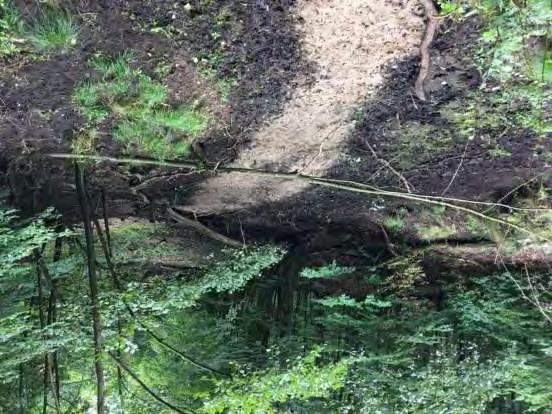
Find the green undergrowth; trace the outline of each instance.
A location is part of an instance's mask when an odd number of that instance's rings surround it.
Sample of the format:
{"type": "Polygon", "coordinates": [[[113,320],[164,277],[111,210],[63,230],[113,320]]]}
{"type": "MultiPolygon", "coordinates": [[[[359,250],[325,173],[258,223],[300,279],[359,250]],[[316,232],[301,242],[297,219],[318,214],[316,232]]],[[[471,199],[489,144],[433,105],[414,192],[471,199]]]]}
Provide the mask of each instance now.
{"type": "Polygon", "coordinates": [[[130,53],[124,53],[111,59],[101,56],[92,59],[91,64],[99,76],[93,80],[85,81],[74,91],[73,100],[86,120],[85,131],[98,131],[107,120],[113,124],[112,136],[131,153],[139,153],[159,159],[167,159],[185,156],[189,153],[192,140],[204,132],[208,124],[208,116],[192,106],[183,105],[176,107],[170,105],[167,87],[134,67],[135,57],[130,53]]]}
{"type": "MultiPolygon", "coordinates": [[[[516,278],[523,288],[527,286],[523,276],[507,273],[480,277],[469,282],[460,280],[446,286],[446,299],[435,308],[431,300],[415,299],[416,292],[423,289],[423,279],[401,273],[412,273],[409,267],[396,267],[397,274],[393,276],[391,288],[384,293],[383,287],[389,287],[388,279],[373,279],[373,288],[377,293],[360,300],[344,295],[328,297],[311,304],[315,325],[324,331],[326,349],[349,356],[352,349],[360,350],[361,356],[349,371],[344,390],[325,408],[330,412],[340,412],[337,407],[349,406],[352,412],[397,413],[503,413],[526,412],[547,413],[552,403],[552,394],[544,384],[550,374],[550,350],[552,331],[537,310],[524,300],[512,279],[516,278]],[[348,351],[344,351],[342,340],[348,344],[348,351]]],[[[302,329],[308,329],[297,320],[302,329]]]]}
{"type": "Polygon", "coordinates": [[[355,272],[356,269],[353,267],[347,267],[339,266],[334,260],[331,264],[318,268],[306,268],[301,271],[300,277],[307,279],[329,279],[339,277],[350,274],[355,272]]]}
{"type": "Polygon", "coordinates": [[[481,46],[478,52],[481,65],[487,68],[485,76],[497,79],[503,82],[509,82],[520,78],[524,78],[542,83],[552,82],[551,38],[552,8],[548,0],[530,0],[522,1],[500,0],[482,0],[474,3],[476,9],[482,17],[485,23],[485,27],[481,37],[481,46]]]}
{"type": "Polygon", "coordinates": [[[168,228],[162,224],[145,222],[137,221],[139,222],[121,223],[111,227],[111,238],[115,248],[113,253],[115,261],[122,258],[126,260],[133,260],[139,263],[144,263],[153,258],[172,257],[183,256],[185,252],[176,244],[169,242],[170,233],[168,228]]]}
{"type": "Polygon", "coordinates": [[[552,133],[552,9],[549,0],[514,1],[510,0],[477,0],[473,1],[440,1],[441,14],[460,22],[473,19],[476,14],[482,26],[479,37],[471,51],[477,69],[481,75],[481,83],[477,89],[472,89],[463,97],[459,97],[439,107],[439,113],[445,125],[421,125],[404,123],[393,132],[396,141],[394,154],[400,159],[395,164],[402,168],[411,168],[416,165],[408,161],[413,152],[420,163],[443,151],[454,142],[462,143],[466,140],[475,140],[469,147],[479,146],[485,149],[490,156],[496,158],[509,158],[522,139],[531,138],[528,145],[536,149],[546,148],[537,155],[544,161],[549,161],[552,157],[547,147],[548,135],[552,133]]]}
{"type": "MultiPolygon", "coordinates": [[[[309,256],[306,267],[288,256],[284,267],[282,248],[266,245],[224,250],[220,256],[210,258],[207,268],[156,275],[123,265],[136,252],[147,259],[169,249],[161,243],[170,237],[165,227],[147,222],[113,222],[111,233],[114,263],[123,292],[114,284],[100,247],[96,244],[99,301],[103,346],[114,355],[119,354],[128,370],[123,377],[141,380],[118,382],[117,366],[104,351],[105,381],[110,412],[155,413],[169,411],[144,390],[144,386],[175,406],[197,413],[319,413],[490,414],[549,413],[552,399],[549,383],[552,373],[552,329],[541,310],[550,309],[549,273],[531,271],[465,275],[440,273],[436,280],[422,263],[427,252],[349,267],[328,256],[321,267],[319,253],[309,256]],[[354,271],[359,284],[351,291],[347,275],[354,271]],[[537,294],[541,308],[530,300],[537,294]],[[322,294],[319,286],[329,287],[322,294]]],[[[0,412],[21,412],[20,379],[24,378],[27,395],[23,412],[38,412],[43,410],[44,392],[44,354],[57,355],[61,382],[60,412],[89,412],[96,404],[90,306],[85,296],[88,289],[82,232],[59,232],[57,216],[50,211],[33,219],[19,220],[14,211],[0,211],[0,353],[0,412]],[[40,329],[40,311],[50,314],[54,280],[56,284],[56,321],[40,329]],[[58,236],[64,239],[56,260],[52,260],[58,236]],[[47,265],[48,273],[39,274],[40,263],[47,265]],[[37,267],[37,251],[44,256],[37,267]],[[36,292],[44,296],[43,308],[36,292]]],[[[440,217],[445,212],[438,208],[427,212],[440,217]]],[[[48,402],[54,400],[47,387],[48,402]]]]}
{"type": "Polygon", "coordinates": [[[20,39],[18,35],[22,30],[22,23],[20,15],[18,11],[9,0],[0,0],[0,57],[13,54],[18,52],[20,39]]]}
{"type": "Polygon", "coordinates": [[[476,55],[479,68],[483,76],[483,83],[478,91],[472,93],[468,98],[468,102],[457,102],[442,111],[443,115],[454,122],[463,137],[471,137],[485,135],[491,156],[508,157],[512,153],[507,149],[501,147],[499,141],[501,137],[508,137],[515,130],[524,129],[536,135],[535,146],[540,146],[539,141],[552,131],[552,119],[550,110],[552,103],[552,4],[547,0],[507,1],[483,0],[471,4],[482,18],[484,25],[476,55]]]}
{"type": "Polygon", "coordinates": [[[487,92],[479,91],[472,92],[465,100],[453,101],[440,108],[441,116],[454,124],[459,135],[464,138],[473,138],[482,134],[491,135],[496,139],[501,136],[506,136],[514,131],[522,128],[533,131],[539,136],[552,132],[552,119],[549,113],[549,109],[552,102],[552,89],[543,87],[535,83],[528,85],[509,85],[498,91],[487,92]]]}
{"type": "Polygon", "coordinates": [[[22,51],[43,53],[52,52],[65,52],[77,44],[78,28],[72,15],[63,8],[46,4],[41,7],[34,18],[29,23],[23,20],[19,11],[9,0],[0,0],[0,56],[14,55],[22,51]]]}

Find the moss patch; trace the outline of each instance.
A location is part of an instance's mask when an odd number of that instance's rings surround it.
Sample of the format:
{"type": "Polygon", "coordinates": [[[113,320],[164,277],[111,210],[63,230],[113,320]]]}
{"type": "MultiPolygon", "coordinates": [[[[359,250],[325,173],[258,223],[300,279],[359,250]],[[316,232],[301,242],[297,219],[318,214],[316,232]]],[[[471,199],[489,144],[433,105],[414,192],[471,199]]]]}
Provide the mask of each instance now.
{"type": "Polygon", "coordinates": [[[431,156],[444,150],[452,144],[452,140],[445,130],[429,124],[424,124],[417,121],[407,121],[398,128],[391,132],[391,138],[394,143],[394,156],[398,158],[397,167],[407,169],[415,166],[414,162],[420,162],[431,157],[431,156]]]}

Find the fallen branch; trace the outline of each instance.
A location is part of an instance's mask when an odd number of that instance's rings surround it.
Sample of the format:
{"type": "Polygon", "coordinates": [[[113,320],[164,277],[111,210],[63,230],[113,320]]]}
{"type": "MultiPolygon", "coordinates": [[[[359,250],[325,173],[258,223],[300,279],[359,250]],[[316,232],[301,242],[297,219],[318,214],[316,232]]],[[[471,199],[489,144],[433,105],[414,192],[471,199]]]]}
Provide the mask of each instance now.
{"type": "MultiPolygon", "coordinates": [[[[212,166],[211,171],[200,167],[197,163],[189,162],[176,162],[137,158],[120,158],[108,156],[94,155],[83,155],[64,153],[52,153],[46,155],[55,159],[84,160],[100,162],[108,162],[124,164],[145,165],[153,165],[163,167],[192,170],[196,171],[232,173],[247,173],[289,180],[297,179],[310,182],[312,184],[317,184],[317,182],[311,182],[308,180],[324,180],[328,182],[338,183],[381,192],[386,191],[374,186],[362,183],[352,181],[329,179],[321,177],[303,174],[299,172],[274,172],[252,168],[219,166],[220,165],[212,166]]],[[[512,206],[498,202],[488,202],[440,196],[434,196],[419,194],[412,194],[420,198],[454,202],[485,206],[490,207],[486,212],[494,208],[502,208],[514,211],[552,211],[552,209],[546,208],[521,208],[512,206]]],[[[518,187],[520,187],[550,172],[552,169],[547,169],[518,187]]],[[[146,203],[151,202],[146,198],[146,203]]],[[[403,194],[396,191],[395,194],[403,194]]],[[[133,187],[130,188],[132,193],[133,187]]]]}
{"type": "Polygon", "coordinates": [[[426,14],[427,22],[425,33],[420,48],[420,54],[421,58],[420,65],[420,70],[415,83],[415,94],[421,101],[425,101],[426,97],[424,89],[424,82],[428,73],[430,65],[430,57],[429,48],[434,38],[438,26],[437,11],[432,0],[423,0],[423,2],[426,14]]]}
{"type": "Polygon", "coordinates": [[[233,247],[241,247],[244,245],[240,242],[235,240],[221,234],[209,228],[202,224],[198,221],[189,219],[178,213],[172,208],[168,208],[167,211],[168,215],[176,222],[187,227],[191,227],[199,233],[212,239],[233,247]]]}
{"type": "MultiPolygon", "coordinates": [[[[217,171],[228,173],[245,173],[289,180],[294,180],[324,187],[333,188],[363,194],[404,199],[416,202],[420,202],[450,208],[492,222],[497,223],[535,237],[540,240],[552,243],[552,240],[544,236],[537,234],[526,228],[497,217],[493,217],[467,207],[453,203],[473,204],[507,208],[513,210],[530,211],[526,209],[521,209],[506,205],[495,203],[444,197],[413,194],[385,190],[365,184],[352,181],[332,179],[307,175],[295,172],[276,172],[240,167],[223,167],[217,166],[217,171]]],[[[145,165],[153,165],[184,169],[199,170],[198,165],[191,162],[174,162],[145,159],[120,158],[105,156],[101,156],[70,154],[61,154],[48,154],[53,158],[64,159],[102,161],[130,164],[145,165]]],[[[536,209],[541,211],[544,209],[536,209]]]]}

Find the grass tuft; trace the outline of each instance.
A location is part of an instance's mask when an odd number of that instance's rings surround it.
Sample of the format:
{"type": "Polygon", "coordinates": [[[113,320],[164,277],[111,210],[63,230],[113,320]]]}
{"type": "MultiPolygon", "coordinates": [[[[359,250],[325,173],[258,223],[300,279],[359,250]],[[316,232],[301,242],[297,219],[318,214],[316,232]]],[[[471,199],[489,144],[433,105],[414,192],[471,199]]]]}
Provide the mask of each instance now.
{"type": "Polygon", "coordinates": [[[22,26],[22,21],[19,12],[15,6],[9,1],[0,0],[0,56],[7,56],[18,52],[19,50],[17,43],[17,35],[21,32],[22,26]]]}
{"type": "Polygon", "coordinates": [[[128,152],[138,152],[160,159],[175,158],[189,154],[191,140],[203,132],[208,125],[208,117],[195,109],[184,106],[175,108],[169,105],[167,88],[132,66],[136,56],[130,53],[125,53],[113,58],[97,57],[92,60],[91,65],[99,73],[99,80],[92,82],[84,82],[74,91],[73,100],[87,120],[89,129],[97,129],[102,122],[109,118],[115,119],[113,134],[115,139],[124,144],[128,152]]]}
{"type": "Polygon", "coordinates": [[[37,50],[41,51],[62,50],[60,51],[68,50],[76,44],[77,38],[77,28],[71,15],[65,9],[50,7],[46,7],[41,12],[39,16],[27,29],[27,37],[37,50]]]}
{"type": "Polygon", "coordinates": [[[92,59],[91,64],[94,69],[101,73],[103,80],[116,79],[123,79],[132,76],[133,70],[131,64],[135,59],[135,55],[130,52],[124,52],[113,58],[98,56],[92,59]]]}

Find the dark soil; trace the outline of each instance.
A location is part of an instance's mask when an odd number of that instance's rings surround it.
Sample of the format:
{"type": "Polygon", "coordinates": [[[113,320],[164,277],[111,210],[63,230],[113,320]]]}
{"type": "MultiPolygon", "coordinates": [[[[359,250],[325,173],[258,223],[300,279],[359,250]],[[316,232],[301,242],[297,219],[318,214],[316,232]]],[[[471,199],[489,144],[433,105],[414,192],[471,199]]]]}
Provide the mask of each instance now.
{"type": "MultiPolygon", "coordinates": [[[[374,159],[365,143],[370,143],[380,158],[391,161],[396,157],[399,144],[395,131],[406,123],[429,125],[436,130],[442,130],[451,140],[434,150],[405,151],[401,155],[411,167],[400,170],[418,194],[439,195],[449,186],[446,196],[496,202],[517,186],[540,174],[539,182],[547,186],[551,184],[552,174],[543,174],[547,169],[547,159],[534,156],[536,149],[543,145],[532,132],[521,128],[512,130],[501,138],[501,145],[512,150],[512,156],[504,158],[489,155],[485,141],[486,131],[478,131],[477,137],[466,146],[466,138],[457,133],[453,124],[440,115],[441,108],[450,102],[468,102],[470,92],[478,90],[481,81],[473,60],[473,52],[478,34],[478,22],[474,21],[463,25],[449,23],[435,41],[432,52],[433,62],[426,84],[429,100],[424,103],[413,97],[413,86],[418,70],[418,58],[393,63],[389,70],[387,82],[375,97],[366,103],[351,139],[343,162],[330,173],[331,178],[351,180],[402,192],[406,191],[396,176],[374,159]],[[462,159],[462,164],[453,182],[449,185],[462,159]]],[[[326,248],[338,246],[369,246],[380,249],[388,243],[420,244],[409,227],[398,234],[391,234],[389,242],[381,229],[382,220],[400,206],[419,213],[420,208],[410,206],[401,199],[370,197],[338,190],[313,188],[282,202],[268,204],[226,216],[203,217],[204,222],[238,238],[243,230],[251,240],[291,241],[296,244],[310,243],[324,239],[326,248]]],[[[447,241],[451,243],[478,243],[480,238],[460,233],[447,241]]],[[[466,217],[459,215],[453,218],[461,229],[466,217]]],[[[552,150],[552,144],[548,140],[545,152],[552,150]]],[[[513,193],[505,202],[510,202],[513,193]]]]}
{"type": "MultiPolygon", "coordinates": [[[[167,81],[176,101],[213,101],[205,89],[215,90],[215,85],[207,85],[197,72],[208,67],[216,71],[218,80],[230,77],[238,81],[227,103],[213,109],[224,126],[215,128],[199,143],[208,159],[214,161],[231,160],[263,119],[277,111],[300,73],[304,81],[309,70],[299,55],[293,14],[289,12],[292,2],[281,2],[270,7],[259,1],[238,2],[230,1],[190,1],[191,12],[173,1],[152,1],[130,0],[107,1],[100,0],[88,2],[65,2],[66,7],[79,18],[79,33],[77,47],[70,52],[37,59],[25,56],[9,60],[0,72],[0,89],[2,116],[0,120],[0,151],[1,155],[0,185],[10,185],[12,203],[27,213],[39,211],[52,204],[69,217],[74,217],[73,173],[69,163],[62,163],[43,157],[46,152],[68,152],[74,135],[82,123],[71,102],[71,95],[76,85],[91,74],[86,62],[96,53],[111,55],[130,50],[135,53],[141,68],[151,75],[156,65],[169,63],[170,70],[167,81]],[[198,61],[197,68],[193,63],[195,57],[198,61]]],[[[117,216],[132,214],[141,203],[128,189],[137,179],[150,173],[149,169],[108,166],[89,166],[92,191],[105,187],[110,197],[110,212],[117,216]]],[[[37,14],[36,4],[23,1],[15,1],[27,21],[37,14]]],[[[109,136],[99,144],[98,151],[118,152],[118,148],[109,136]]],[[[174,179],[167,188],[173,190],[174,179]]]]}
{"type": "MultiPolygon", "coordinates": [[[[202,143],[209,161],[227,161],[233,158],[262,120],[277,112],[291,87],[307,79],[310,68],[301,58],[289,3],[284,1],[269,7],[263,1],[241,2],[225,1],[191,2],[191,12],[173,10],[174,1],[143,1],[91,2],[86,6],[72,6],[74,14],[97,16],[82,27],[78,49],[67,55],[52,56],[49,60],[16,62],[6,68],[0,80],[3,111],[0,127],[0,183],[10,186],[12,203],[30,214],[54,204],[69,222],[78,218],[71,163],[50,160],[43,154],[70,150],[71,139],[82,122],[69,101],[73,88],[88,72],[86,61],[94,52],[115,53],[129,49],[135,51],[143,68],[150,73],[159,62],[181,62],[181,67],[172,67],[169,77],[174,83],[197,78],[197,69],[190,63],[194,57],[207,60],[219,77],[234,76],[240,81],[221,113],[229,126],[220,129],[214,128],[202,143]],[[152,28],[163,29],[170,37],[149,33],[152,28]]],[[[442,108],[450,102],[467,103],[470,92],[477,91],[481,81],[472,59],[477,33],[477,22],[462,24],[445,24],[432,49],[433,62],[426,84],[429,97],[427,102],[416,101],[412,91],[418,68],[418,58],[394,63],[388,70],[387,82],[364,107],[341,163],[330,172],[330,176],[403,191],[402,183],[372,155],[367,144],[398,169],[419,194],[439,195],[448,187],[447,196],[496,201],[519,184],[544,171],[546,160],[533,156],[537,146],[541,146],[526,129],[512,129],[501,137],[501,144],[513,153],[509,158],[490,156],[485,145],[485,131],[480,131],[466,148],[466,137],[458,135],[452,122],[442,116],[442,108]],[[431,127],[439,136],[423,136],[429,143],[405,149],[401,147],[401,127],[408,125],[431,127]]],[[[249,241],[270,241],[309,246],[308,251],[351,250],[351,257],[393,254],[393,245],[412,242],[410,228],[400,234],[388,234],[381,228],[382,219],[405,202],[321,188],[312,188],[284,201],[230,214],[201,217],[202,222],[234,238],[249,241]]],[[[155,220],[166,220],[165,207],[178,205],[193,193],[203,176],[197,173],[188,174],[160,169],[101,164],[88,166],[90,191],[95,204],[101,188],[108,194],[108,214],[112,216],[145,216],[155,220]],[[149,202],[130,188],[141,184],[149,202]]],[[[191,85],[173,83],[174,100],[206,96],[191,85]]],[[[549,184],[550,176],[543,175],[542,180],[549,184]]],[[[104,149],[113,150],[108,141],[104,149]]]]}
{"type": "MultiPolygon", "coordinates": [[[[473,60],[479,36],[477,21],[461,25],[450,24],[437,38],[433,46],[432,55],[433,64],[425,86],[429,95],[428,102],[421,102],[413,98],[411,88],[417,74],[415,61],[397,62],[386,87],[382,88],[378,96],[366,105],[365,114],[351,140],[349,152],[351,158],[360,160],[356,169],[344,164],[336,169],[335,175],[347,179],[365,181],[367,177],[375,177],[371,183],[380,187],[389,187],[402,191],[406,190],[396,176],[387,170],[374,176],[382,164],[375,164],[366,144],[371,145],[382,159],[391,160],[395,159],[401,146],[399,135],[392,133],[406,124],[430,126],[437,136],[417,137],[420,141],[425,140],[435,148],[424,148],[423,142],[399,154],[398,164],[407,167],[398,169],[419,194],[440,195],[449,186],[446,196],[477,200],[496,201],[513,188],[542,172],[546,166],[546,159],[533,156],[539,144],[532,132],[521,128],[509,131],[499,140],[501,147],[509,149],[512,155],[508,158],[489,155],[487,141],[488,135],[498,136],[502,131],[477,130],[474,139],[466,145],[467,138],[459,133],[458,128],[440,114],[442,110],[449,102],[461,102],[467,108],[470,93],[477,92],[482,81],[473,60]],[[462,165],[451,185],[452,178],[462,159],[462,165]],[[450,142],[438,143],[430,141],[450,138],[450,142]]],[[[552,148],[548,141],[548,149],[552,148]]]]}

